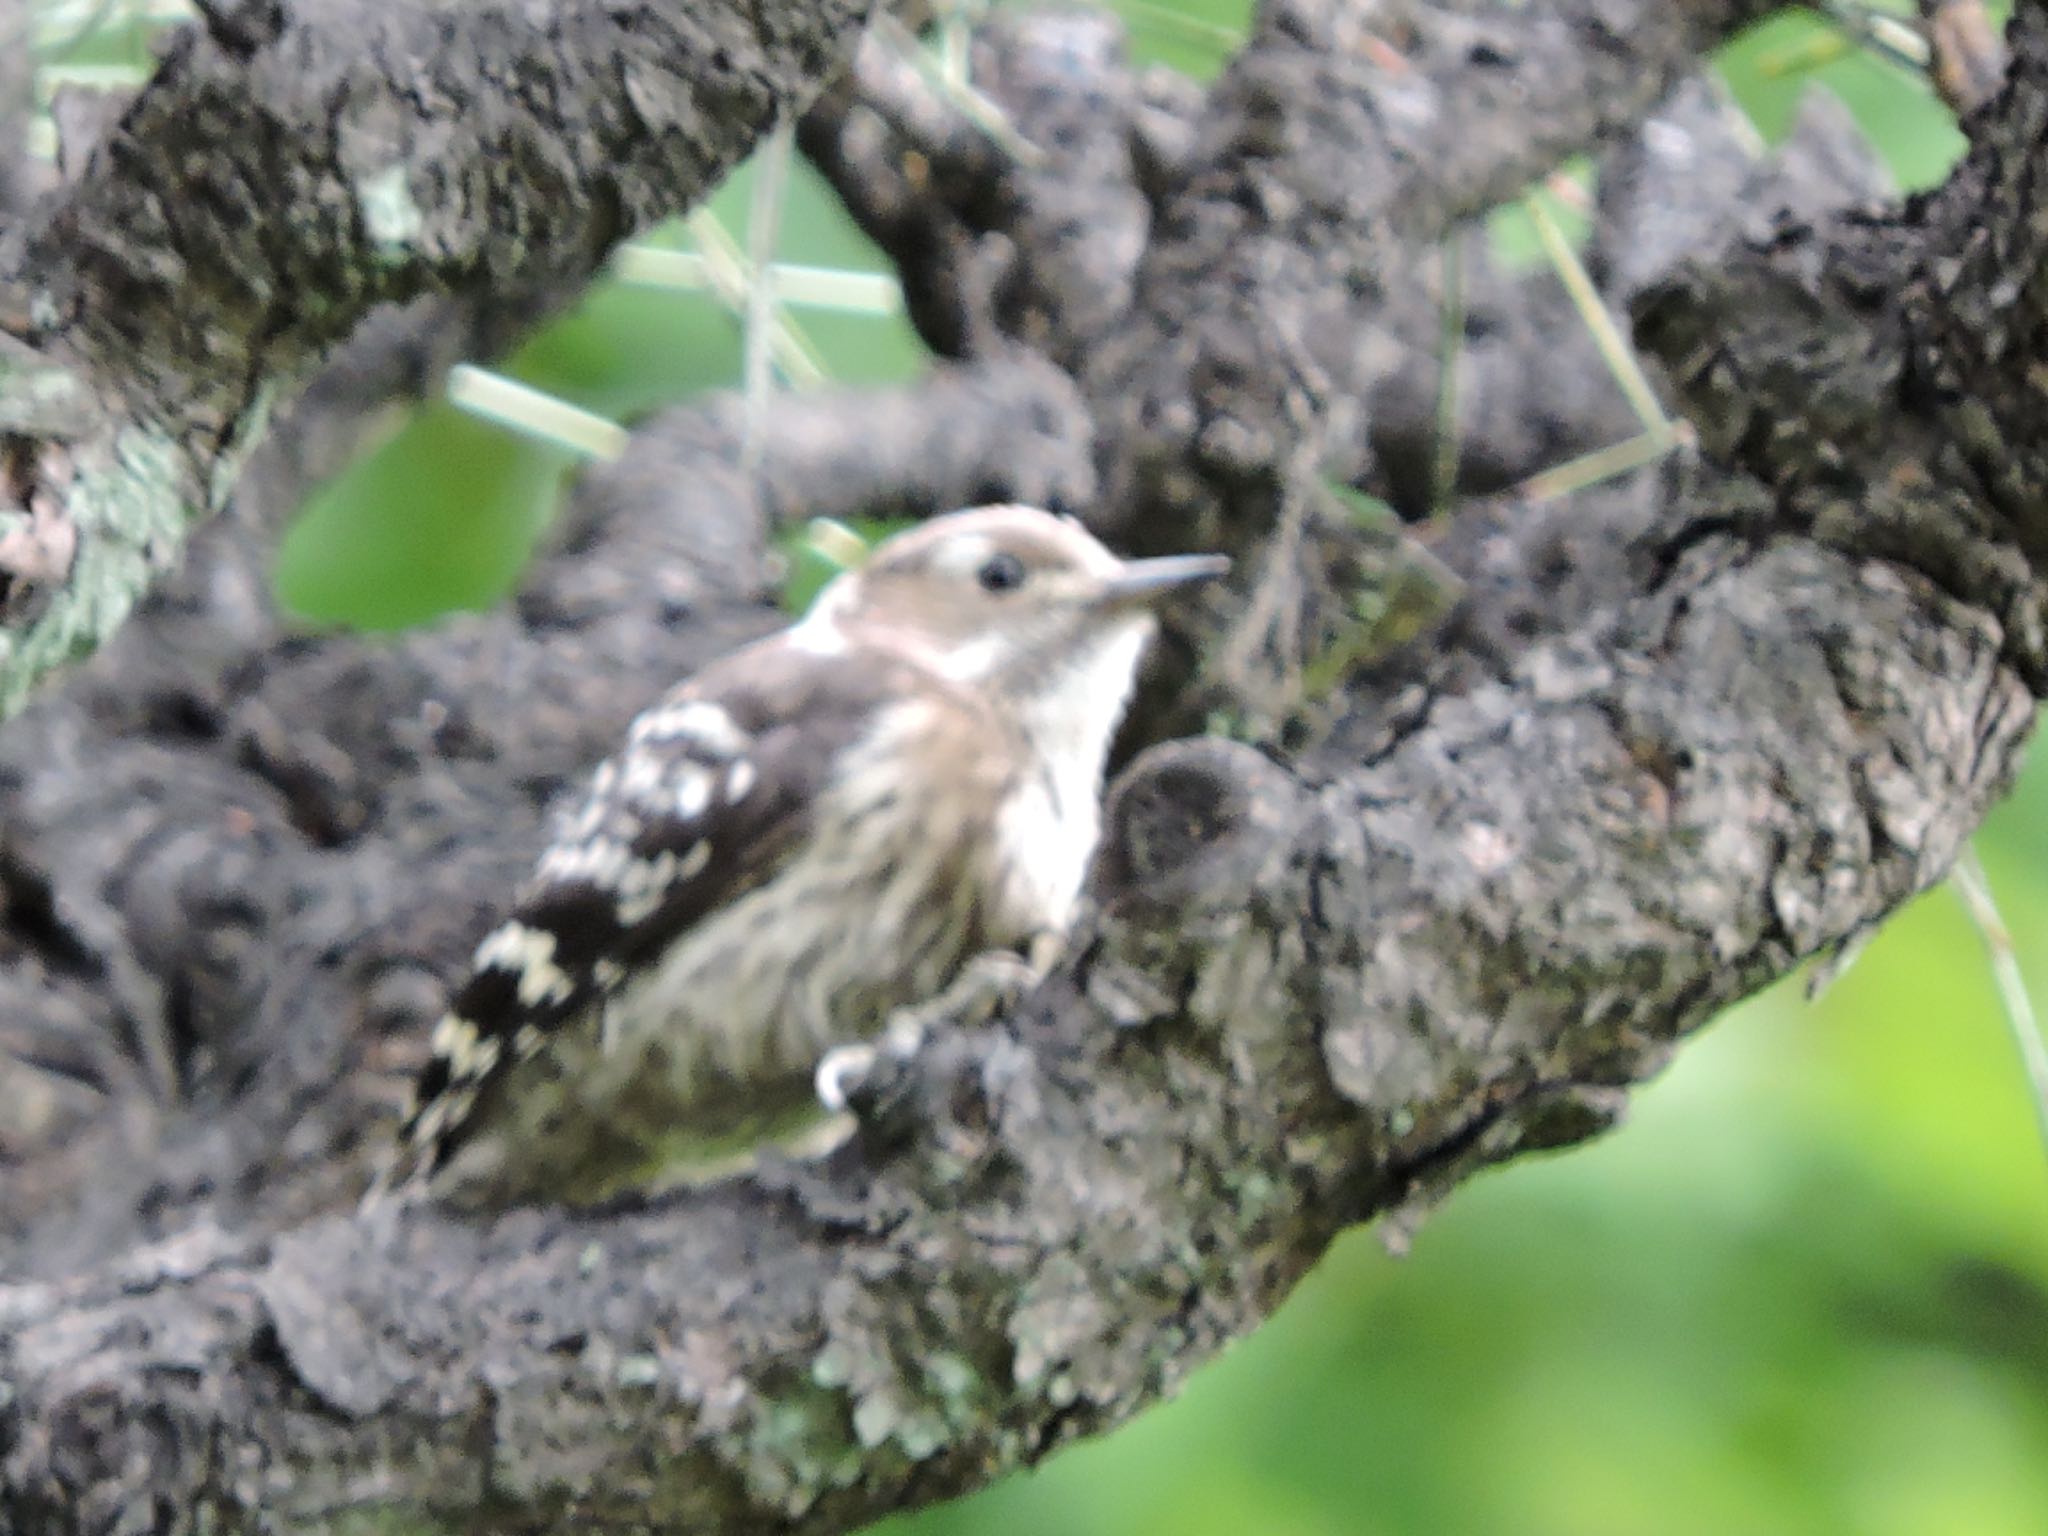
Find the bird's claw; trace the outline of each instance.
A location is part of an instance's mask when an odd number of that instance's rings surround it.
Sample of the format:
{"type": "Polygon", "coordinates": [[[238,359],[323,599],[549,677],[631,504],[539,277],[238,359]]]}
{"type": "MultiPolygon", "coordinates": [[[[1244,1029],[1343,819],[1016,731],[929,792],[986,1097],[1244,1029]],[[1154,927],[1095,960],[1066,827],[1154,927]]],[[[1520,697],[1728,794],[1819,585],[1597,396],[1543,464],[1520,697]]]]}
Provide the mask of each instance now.
{"type": "Polygon", "coordinates": [[[878,1047],[872,1043],[863,1042],[836,1047],[826,1053],[815,1068],[814,1085],[819,1103],[830,1113],[836,1115],[847,1112],[856,1098],[865,1096],[865,1091],[876,1076],[879,1059],[878,1047]]]}
{"type": "Polygon", "coordinates": [[[971,1025],[983,1023],[1017,1002],[1045,977],[1058,953],[1057,935],[1034,939],[1029,958],[1004,949],[975,956],[945,990],[929,1002],[893,1009],[878,1039],[835,1047],[820,1060],[813,1079],[817,1097],[827,1110],[838,1115],[864,1100],[873,1100],[915,1056],[933,1027],[944,1022],[971,1025]]]}

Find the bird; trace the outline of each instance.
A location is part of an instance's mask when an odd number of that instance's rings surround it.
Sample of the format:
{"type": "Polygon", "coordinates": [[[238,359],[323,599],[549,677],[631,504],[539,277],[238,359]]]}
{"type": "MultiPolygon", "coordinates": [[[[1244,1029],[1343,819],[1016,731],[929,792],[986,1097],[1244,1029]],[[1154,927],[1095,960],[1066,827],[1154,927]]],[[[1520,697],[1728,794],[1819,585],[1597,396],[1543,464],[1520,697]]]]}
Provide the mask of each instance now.
{"type": "Polygon", "coordinates": [[[722,1177],[773,1145],[803,1155],[844,1139],[849,1061],[856,1080],[884,1027],[969,991],[1043,971],[1072,925],[1099,830],[1102,775],[1164,597],[1227,572],[1221,555],[1119,558],[1071,517],[1024,505],[992,505],[938,515],[879,542],[860,565],[833,578],[799,622],[704,666],[634,718],[621,748],[596,767],[438,1022],[394,1156],[374,1186],[477,1211],[533,1204],[584,1206],[722,1177]]]}

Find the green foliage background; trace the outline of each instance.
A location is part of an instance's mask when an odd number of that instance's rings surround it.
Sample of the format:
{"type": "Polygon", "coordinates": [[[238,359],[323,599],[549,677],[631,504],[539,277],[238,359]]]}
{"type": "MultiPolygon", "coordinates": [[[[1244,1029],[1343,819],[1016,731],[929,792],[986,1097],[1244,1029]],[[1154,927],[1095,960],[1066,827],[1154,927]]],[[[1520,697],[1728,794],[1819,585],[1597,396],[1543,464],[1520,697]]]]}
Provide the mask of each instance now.
{"type": "MultiPolygon", "coordinates": [[[[1792,983],[1735,1011],[1687,1049],[1622,1130],[1591,1148],[1498,1172],[1459,1194],[1397,1263],[1364,1231],[1340,1244],[1269,1327],[1199,1375],[1180,1401],[968,1502],[887,1525],[892,1536],[1059,1532],[1072,1536],[1440,1536],[1709,1536],[1839,1532],[1886,1536],[2037,1536],[2048,1528],[2048,1167],[1976,934],[1945,888],[1903,913],[1817,1005],[1792,983]]],[[[504,596],[548,517],[568,459],[435,405],[314,501],[282,552],[280,588],[308,620],[389,628],[504,596]]],[[[738,329],[714,300],[607,285],[519,353],[508,371],[619,419],[738,378],[738,329]]],[[[1799,90],[1818,84],[1846,97],[1907,186],[1938,179],[1962,141],[1924,86],[1865,56],[1830,56],[1833,35],[1806,14],[1786,14],[1727,49],[1723,71],[1767,135],[1783,133],[1799,90]]],[[[1993,816],[1980,845],[2030,977],[2048,984],[2048,767],[1993,816]]],[[[807,313],[801,319],[838,379],[877,382],[911,376],[923,358],[902,322],[807,313]]],[[[1234,0],[1190,0],[1169,12],[1128,2],[1140,53],[1210,73],[1226,45],[1204,27],[1243,25],[1234,0]]],[[[820,185],[800,169],[782,230],[785,260],[883,269],[820,185]]],[[[749,177],[743,171],[716,204],[730,229],[743,228],[749,177]]]]}

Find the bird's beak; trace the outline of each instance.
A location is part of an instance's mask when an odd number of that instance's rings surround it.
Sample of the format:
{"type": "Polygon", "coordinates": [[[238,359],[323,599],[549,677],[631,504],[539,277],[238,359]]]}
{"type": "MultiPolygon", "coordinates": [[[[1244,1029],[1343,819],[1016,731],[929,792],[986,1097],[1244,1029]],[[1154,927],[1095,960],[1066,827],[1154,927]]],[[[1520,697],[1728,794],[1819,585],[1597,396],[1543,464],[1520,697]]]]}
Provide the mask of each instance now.
{"type": "Polygon", "coordinates": [[[1108,605],[1122,607],[1148,604],[1175,590],[1220,578],[1230,570],[1231,562],[1225,555],[1193,554],[1158,557],[1124,562],[1120,570],[1106,579],[1101,592],[1101,601],[1108,605]]]}

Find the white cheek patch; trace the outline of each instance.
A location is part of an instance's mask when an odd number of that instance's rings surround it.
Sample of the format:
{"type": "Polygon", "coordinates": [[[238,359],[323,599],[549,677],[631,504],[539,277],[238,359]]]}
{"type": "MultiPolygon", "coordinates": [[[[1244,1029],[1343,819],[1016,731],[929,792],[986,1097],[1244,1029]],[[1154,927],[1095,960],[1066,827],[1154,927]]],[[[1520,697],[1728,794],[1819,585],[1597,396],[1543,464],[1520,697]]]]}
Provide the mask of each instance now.
{"type": "Polygon", "coordinates": [[[969,683],[983,681],[993,674],[1007,653],[1003,636],[989,635],[973,641],[948,647],[934,647],[929,658],[930,666],[951,680],[969,683]]]}
{"type": "Polygon", "coordinates": [[[1002,810],[997,828],[1008,876],[1004,899],[1010,917],[1021,926],[1061,931],[1069,923],[1099,832],[1099,798],[1104,761],[1152,627],[1150,619],[1139,615],[1118,626],[1077,657],[1072,668],[1026,702],[1018,719],[1046,772],[1025,779],[1002,810]]]}
{"type": "Polygon", "coordinates": [[[848,650],[848,642],[841,620],[841,610],[847,607],[856,593],[855,576],[850,573],[836,578],[824,588],[800,621],[784,632],[784,642],[800,651],[816,656],[839,656],[848,650]]]}
{"type": "Polygon", "coordinates": [[[816,611],[786,632],[786,642],[794,648],[811,655],[829,657],[846,654],[848,643],[842,628],[834,617],[822,611],[816,611]]]}

